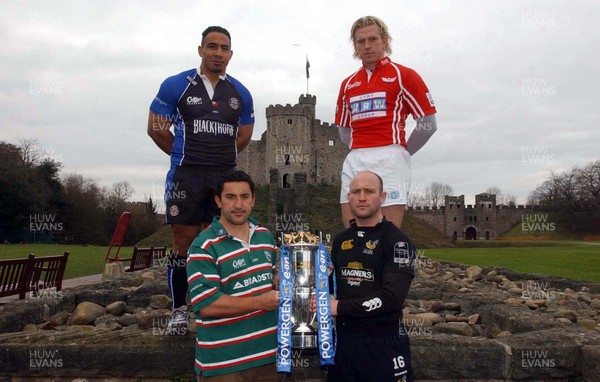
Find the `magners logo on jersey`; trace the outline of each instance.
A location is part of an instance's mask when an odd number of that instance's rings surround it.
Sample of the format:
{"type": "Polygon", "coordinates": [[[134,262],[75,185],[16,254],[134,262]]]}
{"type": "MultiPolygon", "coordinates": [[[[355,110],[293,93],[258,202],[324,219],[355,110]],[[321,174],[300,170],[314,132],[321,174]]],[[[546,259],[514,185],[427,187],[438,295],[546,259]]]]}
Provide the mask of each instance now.
{"type": "Polygon", "coordinates": [[[354,247],[353,243],[353,239],[350,239],[343,242],[342,241],[341,248],[343,250],[349,250],[353,248],[354,247]]]}
{"type": "Polygon", "coordinates": [[[362,263],[358,262],[351,262],[345,267],[341,267],[341,277],[348,280],[350,285],[360,285],[360,281],[374,281],[374,274],[373,270],[364,268],[362,263]],[[353,281],[353,283],[350,282],[353,281]]]}

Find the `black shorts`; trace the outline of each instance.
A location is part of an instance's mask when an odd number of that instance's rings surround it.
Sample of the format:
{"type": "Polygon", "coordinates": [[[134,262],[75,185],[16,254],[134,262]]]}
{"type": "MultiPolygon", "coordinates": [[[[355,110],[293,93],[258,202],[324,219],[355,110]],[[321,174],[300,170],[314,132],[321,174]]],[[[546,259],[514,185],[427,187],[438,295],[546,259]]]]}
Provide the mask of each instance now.
{"type": "Polygon", "coordinates": [[[179,166],[169,172],[167,176],[165,193],[166,215],[166,224],[172,224],[193,225],[210,224],[214,216],[220,215],[220,211],[214,200],[217,184],[220,177],[227,170],[214,170],[199,166],[187,165],[189,166],[179,166]]]}
{"type": "Polygon", "coordinates": [[[414,377],[412,371],[410,349],[408,336],[396,333],[384,334],[351,334],[338,329],[335,359],[335,365],[328,369],[328,382],[396,382],[401,381],[414,382],[414,377]]]}

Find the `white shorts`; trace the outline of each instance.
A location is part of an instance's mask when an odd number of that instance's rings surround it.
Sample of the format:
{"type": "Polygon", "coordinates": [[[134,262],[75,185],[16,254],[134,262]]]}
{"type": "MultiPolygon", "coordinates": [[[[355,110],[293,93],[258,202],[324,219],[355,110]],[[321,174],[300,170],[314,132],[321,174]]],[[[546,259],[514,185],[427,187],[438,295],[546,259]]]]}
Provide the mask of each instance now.
{"type": "Polygon", "coordinates": [[[382,178],[383,182],[384,190],[387,194],[386,199],[381,206],[400,205],[406,205],[411,184],[411,161],[410,155],[403,146],[394,144],[389,146],[356,149],[352,149],[344,161],[341,176],[341,180],[340,203],[348,203],[348,195],[350,182],[355,175],[359,172],[368,170],[377,174],[382,178]]]}

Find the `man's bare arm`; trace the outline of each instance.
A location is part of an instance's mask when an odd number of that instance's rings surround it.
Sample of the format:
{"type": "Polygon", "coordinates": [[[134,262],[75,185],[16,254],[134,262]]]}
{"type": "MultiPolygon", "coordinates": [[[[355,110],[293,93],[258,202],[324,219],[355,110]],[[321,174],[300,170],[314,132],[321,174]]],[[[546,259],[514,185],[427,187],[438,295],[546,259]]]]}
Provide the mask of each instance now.
{"type": "Polygon", "coordinates": [[[242,125],[239,127],[237,140],[236,141],[237,151],[238,153],[242,151],[249,143],[251,139],[253,132],[254,123],[246,125],[242,125]]]}
{"type": "Polygon", "coordinates": [[[170,129],[172,122],[164,117],[153,112],[149,111],[147,130],[147,133],[159,148],[168,155],[170,156],[174,140],[174,136],[170,129]]]}

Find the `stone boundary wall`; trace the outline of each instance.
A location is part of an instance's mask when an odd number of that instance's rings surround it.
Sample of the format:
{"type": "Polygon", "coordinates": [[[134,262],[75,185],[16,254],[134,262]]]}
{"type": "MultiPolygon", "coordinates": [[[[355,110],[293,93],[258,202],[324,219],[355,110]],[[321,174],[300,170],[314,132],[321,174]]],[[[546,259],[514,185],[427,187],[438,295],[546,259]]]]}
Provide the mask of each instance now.
{"type": "MultiPolygon", "coordinates": [[[[469,267],[422,258],[417,262],[417,274],[404,307],[404,326],[410,337],[414,371],[418,381],[600,381],[600,284],[511,272],[500,268],[469,267]]],[[[193,381],[194,326],[186,336],[169,336],[164,329],[169,312],[164,269],[136,272],[124,279],[64,290],[54,294],[0,305],[0,381],[56,381],[89,382],[104,381],[193,381]],[[82,307],[99,309],[90,322],[82,321],[82,307]]],[[[325,376],[313,354],[296,352],[294,372],[288,381],[324,381],[325,376]]]]}

